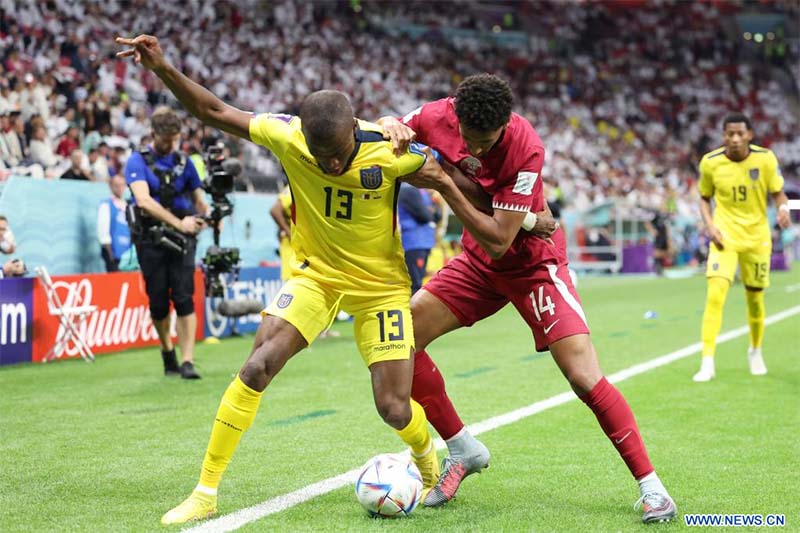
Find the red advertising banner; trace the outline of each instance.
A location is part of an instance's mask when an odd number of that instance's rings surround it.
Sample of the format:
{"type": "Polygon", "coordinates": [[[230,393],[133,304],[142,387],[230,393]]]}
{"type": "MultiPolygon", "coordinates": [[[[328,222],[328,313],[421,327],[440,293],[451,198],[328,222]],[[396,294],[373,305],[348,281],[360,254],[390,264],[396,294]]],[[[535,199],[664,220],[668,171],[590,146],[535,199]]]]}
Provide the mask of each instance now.
{"type": "MultiPolygon", "coordinates": [[[[77,305],[97,307],[79,327],[80,334],[95,354],[116,352],[131,348],[158,344],[158,337],[151,319],[143,278],[139,272],[118,272],[120,273],[55,276],[51,280],[64,307],[77,305]]],[[[38,279],[33,288],[33,329],[34,333],[32,356],[33,362],[41,362],[62,332],[63,326],[47,298],[45,291],[38,279]]],[[[197,321],[196,339],[202,338],[204,323],[204,289],[202,272],[198,268],[195,272],[195,283],[194,302],[197,321]]],[[[68,358],[79,357],[79,352],[73,341],[59,347],[55,358],[68,358]]],[[[172,310],[172,333],[174,338],[174,310],[172,310]]]]}

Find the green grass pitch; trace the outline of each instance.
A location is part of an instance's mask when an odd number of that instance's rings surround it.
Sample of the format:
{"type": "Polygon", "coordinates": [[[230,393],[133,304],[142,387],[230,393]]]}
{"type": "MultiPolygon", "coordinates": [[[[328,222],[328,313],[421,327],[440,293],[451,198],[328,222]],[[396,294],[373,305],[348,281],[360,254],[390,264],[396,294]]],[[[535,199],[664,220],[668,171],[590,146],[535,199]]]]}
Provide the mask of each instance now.
{"type": "MultiPolygon", "coordinates": [[[[164,378],[156,348],[100,357],[93,365],[75,361],[1,368],[0,378],[0,531],[157,531],[161,514],[181,501],[194,488],[218,400],[249,351],[252,336],[211,345],[198,344],[197,363],[204,379],[196,383],[164,378]]],[[[770,374],[755,378],[747,372],[746,334],[718,347],[717,379],[705,385],[690,381],[700,362],[697,354],[618,383],[634,411],[653,462],[682,513],[783,513],[789,530],[800,530],[797,496],[800,490],[796,467],[800,449],[800,314],[768,326],[763,351],[770,374]]],[[[350,485],[244,526],[241,531],[629,531],[645,528],[631,507],[638,496],[636,484],[584,404],[574,401],[480,435],[494,455],[490,469],[466,480],[456,500],[442,509],[420,509],[404,520],[372,520],[360,509],[350,485]]],[[[352,341],[351,323],[338,323],[342,337],[322,340],[295,357],[267,390],[254,425],[245,436],[220,487],[219,514],[228,514],[357,467],[377,453],[400,451],[403,444],[379,418],[373,406],[368,375],[352,341]]],[[[448,390],[465,423],[478,422],[569,390],[549,354],[535,354],[530,333],[511,307],[489,319],[440,339],[428,349],[446,378],[448,390]]],[[[579,287],[603,369],[607,375],[697,342],[705,292],[703,277],[678,280],[634,278],[582,279],[579,287]],[[657,312],[656,319],[643,318],[649,309],[657,312]]],[[[793,273],[775,274],[766,298],[768,316],[800,303],[800,278],[796,265],[793,273]]],[[[723,332],[746,324],[743,288],[736,284],[728,295],[723,332]]],[[[684,527],[682,518],[654,529],[671,530],[684,527]]]]}

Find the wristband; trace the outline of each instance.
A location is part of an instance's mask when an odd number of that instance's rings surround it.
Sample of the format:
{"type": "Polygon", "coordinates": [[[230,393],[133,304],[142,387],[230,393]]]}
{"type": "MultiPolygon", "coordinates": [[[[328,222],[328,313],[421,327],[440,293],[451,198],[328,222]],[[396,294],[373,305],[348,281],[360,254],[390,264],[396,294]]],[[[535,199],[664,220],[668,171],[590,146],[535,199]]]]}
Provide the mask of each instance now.
{"type": "Polygon", "coordinates": [[[536,214],[532,212],[528,212],[524,219],[521,227],[526,231],[531,231],[536,224],[538,218],[536,214]]]}
{"type": "Polygon", "coordinates": [[[779,211],[784,211],[788,213],[790,212],[790,209],[788,203],[784,203],[778,206],[778,208],[779,211]]]}

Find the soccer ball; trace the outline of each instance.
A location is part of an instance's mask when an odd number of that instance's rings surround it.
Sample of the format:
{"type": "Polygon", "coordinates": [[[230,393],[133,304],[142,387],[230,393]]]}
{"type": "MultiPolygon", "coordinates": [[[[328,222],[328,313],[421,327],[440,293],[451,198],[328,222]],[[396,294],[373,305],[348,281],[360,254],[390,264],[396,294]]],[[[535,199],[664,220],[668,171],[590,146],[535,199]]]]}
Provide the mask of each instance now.
{"type": "Polygon", "coordinates": [[[409,456],[398,454],[381,454],[370,459],[362,468],[358,476],[355,486],[355,492],[358,500],[372,517],[397,517],[409,515],[420,501],[423,487],[421,474],[409,456]]]}

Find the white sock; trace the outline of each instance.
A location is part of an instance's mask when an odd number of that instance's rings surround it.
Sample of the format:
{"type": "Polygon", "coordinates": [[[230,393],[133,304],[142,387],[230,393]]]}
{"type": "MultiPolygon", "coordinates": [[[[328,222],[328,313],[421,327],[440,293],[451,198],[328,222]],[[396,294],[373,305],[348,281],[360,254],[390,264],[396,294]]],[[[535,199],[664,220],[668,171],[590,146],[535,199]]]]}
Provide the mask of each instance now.
{"type": "Polygon", "coordinates": [[[195,487],[195,491],[200,492],[206,495],[212,496],[216,496],[217,494],[217,489],[204,486],[204,485],[199,484],[195,487]]]}
{"type": "Polygon", "coordinates": [[[454,458],[467,456],[469,452],[477,446],[477,442],[464,426],[458,433],[446,441],[446,442],[450,456],[454,458]]]}
{"type": "Polygon", "coordinates": [[[644,495],[648,493],[659,493],[669,496],[665,488],[655,471],[638,480],[641,495],[644,495]]]}

